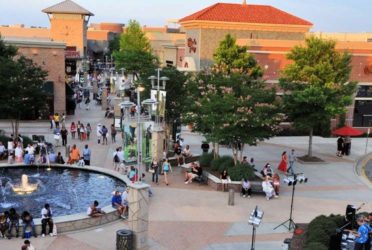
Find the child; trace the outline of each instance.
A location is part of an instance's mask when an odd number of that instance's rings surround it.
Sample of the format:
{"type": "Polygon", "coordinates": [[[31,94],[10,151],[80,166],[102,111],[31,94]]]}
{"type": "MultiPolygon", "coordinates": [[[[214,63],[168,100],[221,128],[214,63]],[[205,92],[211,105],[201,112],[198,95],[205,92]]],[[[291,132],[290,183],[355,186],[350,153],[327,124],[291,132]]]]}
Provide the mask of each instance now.
{"type": "Polygon", "coordinates": [[[81,157],[77,164],[77,166],[82,167],[86,166],[85,165],[84,159],[85,158],[81,157]]]}

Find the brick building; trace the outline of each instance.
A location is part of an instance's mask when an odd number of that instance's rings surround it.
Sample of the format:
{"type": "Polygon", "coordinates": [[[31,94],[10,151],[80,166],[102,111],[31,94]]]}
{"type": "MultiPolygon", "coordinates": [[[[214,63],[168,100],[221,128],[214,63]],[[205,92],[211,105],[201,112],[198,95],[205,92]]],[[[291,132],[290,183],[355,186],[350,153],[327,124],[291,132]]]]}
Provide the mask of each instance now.
{"type": "Polygon", "coordinates": [[[303,45],[306,36],[316,36],[336,40],[336,49],[350,52],[352,56],[352,66],[351,79],[359,82],[358,90],[355,96],[353,105],[349,107],[346,119],[347,124],[362,128],[371,127],[372,121],[372,33],[359,34],[345,33],[310,33],[312,23],[270,6],[246,4],[244,0],[243,4],[232,4],[218,3],[178,20],[186,33],[185,49],[185,57],[184,62],[180,70],[199,70],[209,66],[213,61],[213,54],[222,39],[229,33],[236,37],[238,45],[245,45],[250,48],[247,52],[253,54],[264,71],[264,78],[268,84],[277,84],[281,70],[291,62],[286,58],[286,54],[296,45],[303,45]]]}
{"type": "Polygon", "coordinates": [[[19,54],[31,59],[38,65],[48,72],[47,80],[48,88],[52,93],[52,98],[47,101],[52,111],[62,113],[66,111],[65,84],[64,64],[65,56],[65,44],[48,40],[34,39],[24,39],[5,37],[4,42],[10,45],[17,46],[19,54]]]}

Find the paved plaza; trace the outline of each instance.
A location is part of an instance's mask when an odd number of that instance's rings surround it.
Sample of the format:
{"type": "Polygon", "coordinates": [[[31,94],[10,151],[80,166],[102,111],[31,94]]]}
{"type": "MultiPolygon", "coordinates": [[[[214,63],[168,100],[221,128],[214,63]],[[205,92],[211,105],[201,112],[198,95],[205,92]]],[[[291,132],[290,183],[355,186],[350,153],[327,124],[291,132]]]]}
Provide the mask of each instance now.
{"type": "MultiPolygon", "coordinates": [[[[283,227],[273,230],[274,227],[289,218],[290,201],[292,188],[282,184],[280,198],[267,201],[263,194],[253,194],[252,198],[243,198],[236,194],[234,206],[227,206],[227,193],[216,191],[207,186],[201,186],[195,183],[184,185],[183,176],[179,168],[175,168],[170,177],[170,186],[165,185],[160,175],[160,185],[153,185],[154,196],[150,198],[149,223],[149,244],[151,249],[250,249],[252,227],[247,224],[249,214],[256,205],[265,212],[263,221],[257,231],[257,238],[256,249],[261,250],[281,249],[282,241],[292,235],[283,227]]],[[[359,205],[366,201],[363,211],[372,211],[372,191],[369,183],[364,177],[357,175],[356,164],[365,152],[366,140],[360,138],[352,140],[352,147],[351,156],[342,158],[336,157],[336,138],[326,138],[314,137],[314,154],[325,160],[325,164],[296,164],[295,171],[304,173],[309,179],[308,184],[297,185],[294,206],[294,221],[298,223],[307,223],[320,214],[344,214],[347,204],[359,205]]],[[[89,250],[98,249],[115,249],[115,234],[116,230],[128,227],[124,220],[83,231],[60,234],[56,237],[32,238],[31,241],[38,250],[48,249],[52,250],[65,249],[89,250]]],[[[247,147],[244,155],[255,158],[256,168],[261,169],[265,163],[270,162],[275,169],[279,162],[281,153],[292,148],[296,149],[298,155],[306,154],[308,137],[277,137],[261,143],[256,147],[247,147]]],[[[108,125],[112,124],[112,119],[105,119],[101,107],[93,105],[89,111],[78,109],[76,116],[68,117],[67,124],[68,129],[71,122],[79,120],[85,124],[89,122],[93,127],[92,139],[88,143],[92,151],[92,165],[112,169],[112,152],[121,142],[120,138],[117,144],[101,145],[97,144],[95,130],[97,123],[108,125]]],[[[21,124],[21,134],[29,135],[36,134],[45,134],[48,141],[53,141],[48,122],[31,122],[21,124]]],[[[199,135],[192,133],[185,128],[182,135],[194,154],[201,153],[200,144],[203,138],[199,135]]],[[[0,239],[0,249],[10,250],[19,249],[23,240],[14,238],[10,240],[0,239]]],[[[69,136],[68,144],[76,144],[81,149],[87,143],[73,140],[69,136]]],[[[221,154],[231,154],[231,150],[222,147],[221,154]]],[[[0,129],[6,128],[9,124],[1,122],[0,129]]],[[[60,147],[56,150],[65,153],[64,148],[60,147]]],[[[367,151],[372,153],[372,142],[367,151]]],[[[150,183],[149,174],[146,181],[150,183]]]]}

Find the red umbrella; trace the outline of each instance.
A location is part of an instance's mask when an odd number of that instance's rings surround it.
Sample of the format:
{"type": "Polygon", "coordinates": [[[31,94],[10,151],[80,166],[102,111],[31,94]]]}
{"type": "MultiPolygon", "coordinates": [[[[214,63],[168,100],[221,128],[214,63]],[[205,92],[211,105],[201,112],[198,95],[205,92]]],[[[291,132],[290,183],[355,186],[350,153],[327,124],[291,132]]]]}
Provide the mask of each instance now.
{"type": "Polygon", "coordinates": [[[337,129],[332,132],[332,134],[342,136],[359,136],[363,134],[361,131],[356,129],[349,126],[344,126],[344,127],[337,129]]]}

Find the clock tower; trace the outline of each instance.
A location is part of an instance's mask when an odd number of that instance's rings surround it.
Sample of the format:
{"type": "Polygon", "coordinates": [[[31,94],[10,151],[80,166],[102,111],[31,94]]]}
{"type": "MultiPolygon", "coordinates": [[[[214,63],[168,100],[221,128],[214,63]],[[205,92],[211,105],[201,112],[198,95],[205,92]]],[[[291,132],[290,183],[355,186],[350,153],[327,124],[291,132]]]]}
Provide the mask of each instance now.
{"type": "Polygon", "coordinates": [[[76,48],[76,51],[79,52],[81,58],[86,57],[87,39],[87,26],[90,16],[93,16],[94,14],[72,1],[70,0],[66,0],[43,10],[44,13],[47,13],[51,24],[50,34],[50,38],[55,41],[61,41],[67,44],[65,46],[76,48]]]}

